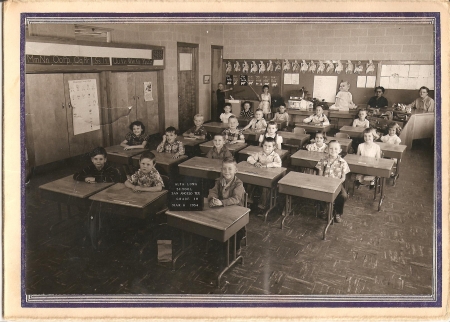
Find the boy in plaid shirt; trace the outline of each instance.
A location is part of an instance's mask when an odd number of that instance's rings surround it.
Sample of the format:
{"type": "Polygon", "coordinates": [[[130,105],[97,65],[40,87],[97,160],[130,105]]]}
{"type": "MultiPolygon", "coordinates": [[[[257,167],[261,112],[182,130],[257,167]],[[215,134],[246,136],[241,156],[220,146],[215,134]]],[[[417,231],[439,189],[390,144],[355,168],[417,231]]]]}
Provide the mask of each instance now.
{"type": "Polygon", "coordinates": [[[170,126],[165,130],[165,134],[163,137],[163,141],[159,144],[157,148],[157,152],[161,153],[164,152],[171,153],[173,154],[173,158],[178,158],[186,153],[182,142],[178,141],[177,138],[177,131],[174,127],[170,126]]]}
{"type": "Polygon", "coordinates": [[[238,129],[238,122],[237,118],[233,114],[228,120],[229,128],[224,130],[221,135],[225,138],[225,143],[233,144],[238,143],[245,143],[245,138],[243,134],[242,133],[242,129],[238,129]]]}

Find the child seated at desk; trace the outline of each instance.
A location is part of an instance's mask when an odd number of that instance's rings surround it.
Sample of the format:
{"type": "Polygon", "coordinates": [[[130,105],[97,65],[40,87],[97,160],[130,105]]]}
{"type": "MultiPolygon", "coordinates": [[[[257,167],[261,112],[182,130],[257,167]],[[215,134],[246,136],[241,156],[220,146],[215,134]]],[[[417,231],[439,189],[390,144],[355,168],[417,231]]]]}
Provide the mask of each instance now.
{"type": "Polygon", "coordinates": [[[221,159],[223,160],[227,158],[233,158],[232,154],[231,153],[227,147],[225,146],[225,142],[224,138],[221,134],[217,134],[214,136],[213,143],[214,145],[212,149],[208,151],[208,152],[206,156],[208,158],[217,159],[221,159]]]}
{"type": "Polygon", "coordinates": [[[245,143],[245,138],[243,134],[241,129],[237,128],[239,123],[236,117],[237,116],[232,115],[229,119],[228,122],[229,128],[224,130],[221,135],[225,138],[225,143],[231,144],[240,143],[245,143]]]}
{"type": "Polygon", "coordinates": [[[165,130],[165,134],[163,137],[163,141],[159,144],[157,148],[157,152],[161,153],[164,152],[171,153],[173,154],[173,158],[178,158],[183,155],[185,154],[185,150],[182,142],[181,142],[176,139],[177,137],[177,131],[174,127],[170,126],[165,130]]]}
{"type": "Polygon", "coordinates": [[[74,174],[72,179],[79,181],[83,181],[89,183],[120,182],[120,174],[118,170],[110,165],[107,161],[107,154],[106,150],[102,147],[97,147],[90,153],[91,159],[92,164],[85,168],[80,172],[74,174]]]}
{"type": "Polygon", "coordinates": [[[278,112],[276,113],[271,121],[273,121],[277,123],[286,122],[287,126],[289,125],[289,115],[286,111],[286,107],[283,102],[278,108],[278,112]]]}
{"type": "Polygon", "coordinates": [[[257,132],[261,132],[265,130],[267,126],[267,124],[264,118],[263,117],[263,112],[261,109],[257,109],[255,113],[255,117],[251,120],[247,126],[245,126],[243,130],[251,129],[257,132]]]}
{"type": "Polygon", "coordinates": [[[352,100],[352,95],[349,91],[350,87],[350,83],[347,81],[341,81],[339,88],[339,91],[336,96],[335,104],[334,104],[329,108],[330,110],[349,111],[349,109],[355,109],[356,107],[352,100]]]}
{"type": "MultiPolygon", "coordinates": [[[[325,158],[320,160],[316,166],[318,170],[318,175],[321,176],[335,178],[340,179],[343,184],[346,178],[346,174],[350,172],[349,166],[345,160],[339,155],[342,150],[341,149],[339,142],[335,140],[331,140],[328,146],[328,156],[325,158]]],[[[342,183],[341,191],[334,201],[335,221],[338,223],[342,221],[341,217],[343,213],[345,202],[348,198],[348,195],[342,183]]]]}
{"type": "Polygon", "coordinates": [[[131,132],[130,132],[126,135],[125,139],[120,145],[126,150],[141,148],[144,149],[146,146],[149,139],[149,137],[143,133],[145,133],[145,128],[144,124],[140,121],[135,121],[130,124],[129,128],[131,132]]]}
{"type": "MultiPolygon", "coordinates": [[[[247,162],[259,168],[270,168],[281,167],[282,164],[280,156],[275,152],[275,142],[273,138],[267,137],[264,141],[262,147],[262,151],[248,157],[247,162]]],[[[269,199],[270,191],[267,187],[262,189],[261,197],[259,201],[258,208],[265,209],[267,204],[267,200],[269,199]]],[[[254,188],[255,190],[255,186],[249,184],[248,188],[249,192],[249,202],[252,203],[254,188]]]]}
{"type": "Polygon", "coordinates": [[[155,167],[155,156],[151,151],[146,151],[141,154],[139,162],[140,167],[139,170],[129,177],[125,182],[125,186],[129,188],[134,192],[140,192],[144,191],[151,192],[157,192],[161,191],[164,186],[163,180],[158,172],[155,167]]]}
{"type": "Polygon", "coordinates": [[[303,123],[311,123],[318,126],[322,126],[329,125],[330,123],[327,117],[323,112],[323,107],[319,105],[315,107],[315,114],[312,115],[308,117],[303,120],[303,123]]]}
{"type": "Polygon", "coordinates": [[[277,134],[278,129],[277,124],[273,121],[269,121],[266,129],[265,133],[260,135],[259,140],[259,146],[262,146],[263,143],[266,138],[273,138],[275,143],[275,149],[277,149],[281,150],[282,142],[283,142],[283,138],[277,134]]]}
{"type": "Polygon", "coordinates": [[[310,144],[307,145],[306,148],[309,151],[320,152],[324,152],[324,153],[328,152],[327,150],[327,146],[326,142],[325,144],[326,138],[323,132],[321,131],[320,131],[315,134],[314,142],[310,144]]]}
{"type": "Polygon", "coordinates": [[[196,114],[194,117],[194,124],[196,124],[192,128],[187,130],[183,135],[184,137],[188,137],[198,139],[204,140],[206,138],[207,132],[204,128],[203,126],[204,120],[204,116],[201,114],[196,114]]]}
{"type": "MultiPolygon", "coordinates": [[[[363,131],[364,137],[365,142],[358,145],[357,155],[379,159],[381,158],[381,151],[380,146],[374,143],[374,129],[368,128],[363,131]]],[[[370,189],[373,189],[375,185],[374,176],[365,176],[357,173],[356,178],[355,185],[358,186],[365,181],[370,181],[370,189]]]]}
{"type": "Polygon", "coordinates": [[[228,123],[228,121],[229,117],[233,115],[231,112],[231,108],[232,108],[230,103],[226,103],[224,107],[224,114],[223,112],[220,116],[220,120],[224,123],[228,123]]]}
{"type": "MultiPolygon", "coordinates": [[[[388,127],[388,134],[386,135],[381,137],[381,141],[385,143],[390,144],[398,145],[401,143],[401,139],[398,137],[397,133],[400,132],[400,128],[397,123],[391,123],[388,127]]],[[[392,158],[393,160],[396,165],[398,161],[397,158],[392,158]]],[[[393,172],[390,177],[395,176],[395,173],[393,172]]]]}
{"type": "Polygon", "coordinates": [[[355,118],[352,125],[354,127],[361,127],[368,128],[370,127],[369,120],[367,120],[367,111],[364,109],[362,109],[358,111],[358,118],[355,118]]]}
{"type": "MultiPolygon", "coordinates": [[[[213,188],[209,190],[208,201],[210,207],[215,207],[237,205],[244,207],[244,202],[245,190],[242,181],[236,177],[237,169],[236,161],[232,158],[227,158],[223,160],[221,172],[221,176],[215,180],[215,184],[213,188]]],[[[245,227],[237,232],[236,241],[236,248],[239,255],[240,253],[240,243],[245,235],[245,227]]]]}
{"type": "Polygon", "coordinates": [[[243,108],[240,113],[240,116],[246,118],[253,118],[254,116],[253,110],[252,112],[251,110],[251,106],[249,101],[245,101],[243,104],[243,108]]]}

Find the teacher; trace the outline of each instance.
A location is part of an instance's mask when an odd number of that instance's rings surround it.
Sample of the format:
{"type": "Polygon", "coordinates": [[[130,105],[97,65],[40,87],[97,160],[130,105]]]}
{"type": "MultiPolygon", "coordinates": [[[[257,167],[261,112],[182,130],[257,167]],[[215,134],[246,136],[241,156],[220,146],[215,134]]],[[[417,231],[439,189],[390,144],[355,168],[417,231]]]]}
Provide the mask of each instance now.
{"type": "Polygon", "coordinates": [[[385,91],[384,87],[380,86],[379,86],[375,88],[374,93],[375,91],[375,96],[374,96],[369,100],[367,104],[368,104],[367,108],[377,108],[375,109],[383,108],[387,108],[388,106],[388,101],[383,95],[385,91]]]}
{"type": "Polygon", "coordinates": [[[409,107],[414,108],[419,110],[423,110],[425,112],[434,112],[435,104],[434,100],[430,97],[428,95],[429,90],[427,87],[423,86],[419,89],[419,96],[421,96],[406,107],[409,107]]]}

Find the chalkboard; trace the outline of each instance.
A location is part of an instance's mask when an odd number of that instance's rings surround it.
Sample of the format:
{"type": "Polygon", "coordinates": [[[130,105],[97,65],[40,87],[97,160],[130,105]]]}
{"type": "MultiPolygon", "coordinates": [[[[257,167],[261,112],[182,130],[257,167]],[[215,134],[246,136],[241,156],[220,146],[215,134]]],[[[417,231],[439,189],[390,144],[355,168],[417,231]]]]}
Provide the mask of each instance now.
{"type": "MultiPolygon", "coordinates": [[[[244,59],[240,60],[223,60],[223,70],[226,75],[222,78],[225,79],[224,85],[227,89],[232,87],[233,91],[228,92],[234,99],[245,100],[258,100],[257,94],[259,95],[263,92],[262,88],[265,83],[269,86],[269,92],[272,97],[281,95],[281,88],[282,74],[281,70],[277,71],[267,71],[267,67],[271,64],[269,60],[256,60],[244,59]],[[253,63],[257,66],[257,72],[252,72],[251,68],[253,63]],[[248,72],[244,71],[244,62],[247,62],[248,66],[248,72]],[[264,72],[259,72],[261,66],[263,68],[264,72]],[[236,68],[239,63],[239,68],[236,68]]],[[[275,66],[275,59],[272,62],[273,69],[275,66]]]]}

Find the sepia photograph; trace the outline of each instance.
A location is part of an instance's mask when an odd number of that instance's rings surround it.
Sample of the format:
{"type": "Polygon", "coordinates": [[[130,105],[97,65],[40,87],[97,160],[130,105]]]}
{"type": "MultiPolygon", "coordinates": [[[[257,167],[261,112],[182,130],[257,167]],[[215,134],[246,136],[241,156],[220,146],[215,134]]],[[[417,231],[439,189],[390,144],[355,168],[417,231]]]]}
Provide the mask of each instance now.
{"type": "Polygon", "coordinates": [[[442,96],[442,17],[440,12],[342,12],[170,13],[23,12],[20,17],[20,107],[21,209],[21,231],[20,302],[21,308],[143,308],[147,307],[374,308],[437,308],[442,306],[442,231],[443,227],[442,196],[442,96]]]}

